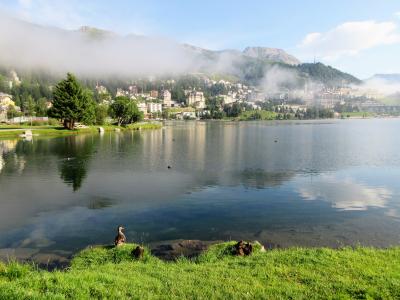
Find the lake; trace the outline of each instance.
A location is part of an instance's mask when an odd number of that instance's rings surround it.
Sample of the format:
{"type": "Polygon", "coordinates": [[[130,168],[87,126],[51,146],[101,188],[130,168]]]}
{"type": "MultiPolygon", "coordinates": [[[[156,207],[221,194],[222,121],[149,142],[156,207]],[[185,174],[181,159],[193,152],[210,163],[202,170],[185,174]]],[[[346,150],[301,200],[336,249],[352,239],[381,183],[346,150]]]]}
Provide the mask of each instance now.
{"type": "Polygon", "coordinates": [[[359,120],[294,121],[288,122],[186,122],[166,123],[164,129],[158,130],[72,136],[56,138],[34,137],[33,141],[15,140],[0,140],[0,256],[15,255],[20,258],[40,259],[45,255],[68,256],[91,244],[111,244],[118,224],[125,225],[128,240],[152,245],[162,242],[180,239],[198,239],[208,241],[231,240],[257,240],[269,247],[368,245],[382,247],[400,244],[400,119],[370,119],[359,120]]]}

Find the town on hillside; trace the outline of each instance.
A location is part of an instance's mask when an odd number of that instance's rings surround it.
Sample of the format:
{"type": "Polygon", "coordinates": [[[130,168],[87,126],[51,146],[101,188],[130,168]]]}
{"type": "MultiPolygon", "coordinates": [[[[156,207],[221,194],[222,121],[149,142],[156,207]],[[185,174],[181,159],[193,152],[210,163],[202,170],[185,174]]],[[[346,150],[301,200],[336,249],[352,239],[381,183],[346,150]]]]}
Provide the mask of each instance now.
{"type": "MultiPolygon", "coordinates": [[[[218,79],[202,74],[193,74],[174,79],[157,79],[151,78],[128,82],[119,82],[111,84],[106,81],[82,81],[90,89],[97,104],[107,110],[113,103],[117,97],[125,97],[134,102],[145,120],[158,120],[173,119],[177,120],[192,119],[211,119],[238,118],[247,120],[268,119],[308,119],[359,116],[367,116],[371,114],[396,115],[400,114],[400,105],[390,105],[382,101],[383,96],[376,91],[363,89],[357,86],[344,83],[339,86],[330,86],[322,84],[310,84],[306,83],[300,87],[290,88],[283,86],[278,90],[272,90],[266,89],[261,86],[251,86],[237,80],[218,79]]],[[[54,83],[34,81],[26,81],[20,78],[15,70],[11,70],[0,77],[0,122],[19,123],[48,120],[48,111],[52,106],[52,91],[54,83]]]]}

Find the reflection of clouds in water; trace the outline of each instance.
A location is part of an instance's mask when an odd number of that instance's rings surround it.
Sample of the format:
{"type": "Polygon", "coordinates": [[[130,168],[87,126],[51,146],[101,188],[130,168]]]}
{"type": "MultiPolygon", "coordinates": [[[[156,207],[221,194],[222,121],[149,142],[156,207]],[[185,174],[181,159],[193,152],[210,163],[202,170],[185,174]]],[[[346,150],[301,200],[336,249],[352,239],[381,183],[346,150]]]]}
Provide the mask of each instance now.
{"type": "Polygon", "coordinates": [[[30,232],[29,236],[19,242],[18,243],[17,247],[37,247],[41,248],[43,247],[47,247],[55,243],[49,239],[47,235],[48,235],[49,228],[45,229],[45,228],[42,223],[40,225],[36,227],[30,232]]]}
{"type": "Polygon", "coordinates": [[[12,244],[6,246],[29,248],[45,248],[55,244],[56,239],[61,236],[66,236],[68,232],[76,236],[85,235],[85,230],[83,230],[82,225],[86,222],[93,221],[95,213],[83,207],[76,207],[56,212],[39,214],[34,223],[30,223],[27,227],[18,229],[9,233],[14,236],[14,240],[9,242],[12,244]]]}
{"type": "Polygon", "coordinates": [[[322,200],[330,202],[334,208],[342,210],[366,210],[370,207],[374,207],[385,208],[393,193],[385,187],[368,187],[360,183],[355,182],[351,179],[339,179],[334,176],[322,176],[310,182],[302,182],[302,186],[298,190],[299,194],[306,200],[322,200]]]}
{"type": "Polygon", "coordinates": [[[400,221],[400,208],[391,208],[390,210],[389,208],[385,214],[390,217],[397,219],[399,219],[400,221]]]}
{"type": "Polygon", "coordinates": [[[0,154],[0,174],[5,164],[5,162],[2,156],[2,154],[0,154]]]}

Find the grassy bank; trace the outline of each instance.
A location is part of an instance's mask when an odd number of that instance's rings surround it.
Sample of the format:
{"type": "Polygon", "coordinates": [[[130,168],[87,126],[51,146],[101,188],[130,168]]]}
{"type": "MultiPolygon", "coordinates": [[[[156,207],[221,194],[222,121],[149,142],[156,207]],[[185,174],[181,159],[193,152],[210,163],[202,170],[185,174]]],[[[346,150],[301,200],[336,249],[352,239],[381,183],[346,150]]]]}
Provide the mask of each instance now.
{"type": "Polygon", "coordinates": [[[141,123],[137,123],[124,127],[120,127],[112,125],[98,126],[90,126],[87,128],[82,128],[74,130],[69,130],[59,126],[35,126],[31,127],[26,125],[0,125],[0,138],[18,137],[23,134],[24,130],[30,129],[34,135],[45,136],[57,136],[72,135],[88,133],[93,133],[98,132],[98,128],[103,127],[105,131],[114,131],[119,128],[121,131],[130,130],[134,130],[159,129],[163,126],[159,123],[152,123],[145,122],[141,123]]]}
{"type": "Polygon", "coordinates": [[[245,111],[241,113],[238,119],[241,121],[254,120],[276,120],[277,116],[277,113],[270,111],[262,110],[256,111],[245,111]]]}
{"type": "Polygon", "coordinates": [[[371,118],[376,116],[376,114],[368,112],[344,112],[340,114],[341,118],[371,118]]]}
{"type": "Polygon", "coordinates": [[[14,263],[0,265],[0,299],[33,299],[96,298],[123,299],[127,298],[144,299],[152,298],[173,299],[253,299],[257,298],[278,299],[348,299],[352,298],[365,299],[400,299],[400,248],[382,250],[370,248],[347,248],[338,250],[328,249],[297,249],[275,250],[263,252],[258,250],[249,257],[234,257],[228,252],[234,243],[224,243],[213,247],[195,260],[181,259],[176,262],[164,262],[147,253],[140,261],[130,258],[130,252],[135,245],[126,245],[119,248],[96,248],[84,250],[74,258],[68,270],[51,272],[38,270],[31,266],[14,263]]]}

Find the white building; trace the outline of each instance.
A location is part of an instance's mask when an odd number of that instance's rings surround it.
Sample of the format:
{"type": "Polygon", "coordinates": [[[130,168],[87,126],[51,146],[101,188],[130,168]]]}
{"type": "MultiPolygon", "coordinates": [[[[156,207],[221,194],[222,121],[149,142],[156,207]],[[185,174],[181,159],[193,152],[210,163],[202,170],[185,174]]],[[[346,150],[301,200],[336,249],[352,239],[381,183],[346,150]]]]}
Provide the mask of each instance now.
{"type": "Polygon", "coordinates": [[[142,112],[145,116],[147,113],[147,107],[146,103],[142,102],[138,102],[137,105],[138,108],[140,112],[142,112]]]}
{"type": "Polygon", "coordinates": [[[168,108],[172,106],[172,102],[171,93],[167,90],[165,90],[163,94],[163,103],[164,107],[167,107],[168,108]]]}
{"type": "Polygon", "coordinates": [[[223,102],[223,105],[231,104],[237,101],[236,100],[233,96],[234,95],[222,95],[218,96],[221,97],[223,102]]]}
{"type": "Polygon", "coordinates": [[[162,111],[162,104],[160,103],[149,102],[151,103],[147,103],[147,109],[148,113],[161,113],[162,111]]]}
{"type": "Polygon", "coordinates": [[[96,90],[98,93],[99,94],[107,94],[108,92],[105,86],[101,85],[96,85],[96,90]]]}
{"type": "Polygon", "coordinates": [[[204,109],[206,106],[204,94],[203,92],[193,91],[189,93],[187,97],[187,105],[189,106],[193,106],[199,109],[204,109]]]}
{"type": "Polygon", "coordinates": [[[12,96],[8,94],[2,93],[0,93],[0,121],[5,121],[7,118],[7,113],[10,107],[10,106],[14,107],[18,110],[19,108],[16,107],[14,101],[12,101],[12,96]]]}

